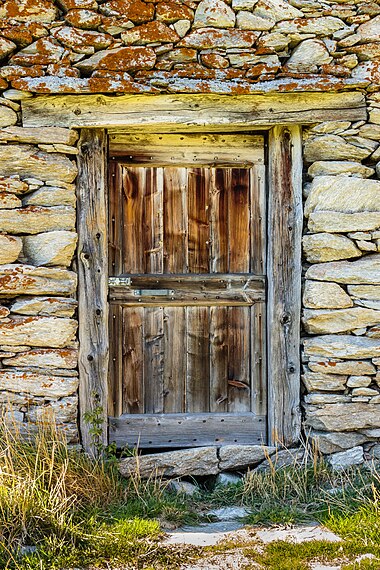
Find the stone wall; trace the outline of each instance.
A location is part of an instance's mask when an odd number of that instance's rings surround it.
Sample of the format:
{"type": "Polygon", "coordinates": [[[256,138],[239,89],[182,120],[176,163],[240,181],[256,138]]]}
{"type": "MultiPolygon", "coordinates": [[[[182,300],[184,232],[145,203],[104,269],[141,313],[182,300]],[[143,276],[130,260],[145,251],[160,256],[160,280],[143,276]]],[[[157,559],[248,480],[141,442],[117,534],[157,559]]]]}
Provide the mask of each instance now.
{"type": "Polygon", "coordinates": [[[322,452],[333,453],[356,447],[356,459],[361,462],[364,452],[379,454],[380,416],[380,214],[380,0],[98,0],[4,0],[0,6],[0,236],[0,402],[9,406],[19,427],[34,423],[43,406],[52,407],[71,441],[76,441],[77,395],[75,298],[76,276],[72,261],[76,243],[75,220],[76,132],[61,128],[23,129],[20,101],[44,93],[202,93],[247,94],[295,91],[322,91],[359,90],[367,93],[368,123],[322,123],[305,130],[305,254],[303,376],[305,427],[317,436],[322,452]]]}

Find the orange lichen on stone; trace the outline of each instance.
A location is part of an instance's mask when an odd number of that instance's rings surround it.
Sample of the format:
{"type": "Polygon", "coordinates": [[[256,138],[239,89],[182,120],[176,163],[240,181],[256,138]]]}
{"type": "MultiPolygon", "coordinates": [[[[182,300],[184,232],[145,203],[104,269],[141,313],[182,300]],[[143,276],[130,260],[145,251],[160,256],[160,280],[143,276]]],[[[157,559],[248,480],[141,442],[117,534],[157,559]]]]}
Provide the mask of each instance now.
{"type": "Polygon", "coordinates": [[[40,65],[46,65],[52,63],[57,63],[63,55],[64,49],[56,40],[49,38],[41,38],[26,48],[11,57],[10,62],[12,64],[29,66],[40,65]]]}
{"type": "Polygon", "coordinates": [[[50,23],[57,17],[58,11],[51,0],[6,0],[0,7],[0,19],[9,18],[21,22],[29,22],[33,21],[50,23]]]}
{"type": "Polygon", "coordinates": [[[260,36],[260,32],[246,31],[234,29],[230,30],[223,30],[211,28],[203,28],[193,32],[181,40],[178,44],[179,47],[190,47],[202,49],[217,48],[231,48],[252,47],[256,40],[260,36]]]}
{"type": "Polygon", "coordinates": [[[96,12],[90,10],[84,9],[71,9],[66,15],[65,20],[71,25],[78,28],[85,29],[94,30],[98,28],[102,21],[101,16],[96,12]]]}
{"type": "Polygon", "coordinates": [[[106,51],[103,58],[98,63],[97,69],[105,69],[119,71],[149,69],[153,67],[156,59],[156,54],[151,48],[139,47],[123,47],[108,53],[106,51]]]}
{"type": "Polygon", "coordinates": [[[101,6],[101,12],[108,16],[125,16],[135,24],[139,24],[147,22],[153,19],[154,15],[154,7],[151,3],[146,3],[140,0],[111,0],[101,6]]]}
{"type": "Polygon", "coordinates": [[[91,47],[96,50],[105,49],[113,43],[113,37],[107,34],[94,31],[88,31],[65,26],[60,27],[52,30],[51,35],[62,43],[65,47],[77,50],[85,49],[91,47]]]}
{"type": "Polygon", "coordinates": [[[125,44],[133,44],[142,45],[157,42],[167,43],[177,42],[180,38],[177,33],[162,22],[153,21],[141,26],[137,26],[121,34],[121,37],[125,44]]]}
{"type": "Polygon", "coordinates": [[[156,9],[156,19],[168,23],[173,23],[179,20],[188,20],[192,21],[194,17],[194,13],[193,10],[186,6],[170,1],[168,2],[158,2],[156,9]]]}
{"type": "Polygon", "coordinates": [[[3,90],[7,89],[8,85],[7,81],[5,79],[1,78],[0,81],[0,89],[3,90]]]}
{"type": "Polygon", "coordinates": [[[201,55],[201,60],[202,64],[209,68],[224,69],[228,67],[229,67],[229,60],[226,58],[220,55],[213,53],[207,53],[209,54],[205,54],[201,55]]]}

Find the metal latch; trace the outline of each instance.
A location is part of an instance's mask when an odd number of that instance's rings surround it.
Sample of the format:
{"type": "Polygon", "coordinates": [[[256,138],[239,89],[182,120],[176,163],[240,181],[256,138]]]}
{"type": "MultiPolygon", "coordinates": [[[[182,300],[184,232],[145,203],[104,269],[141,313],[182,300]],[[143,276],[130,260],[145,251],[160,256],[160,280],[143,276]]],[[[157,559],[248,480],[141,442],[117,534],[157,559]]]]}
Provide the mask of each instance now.
{"type": "Polygon", "coordinates": [[[164,289],[142,289],[138,290],[134,290],[133,293],[136,296],[170,296],[174,294],[174,290],[164,289]]]}
{"type": "Polygon", "coordinates": [[[126,286],[130,286],[131,284],[131,278],[129,277],[109,277],[108,281],[109,287],[126,286]]]}

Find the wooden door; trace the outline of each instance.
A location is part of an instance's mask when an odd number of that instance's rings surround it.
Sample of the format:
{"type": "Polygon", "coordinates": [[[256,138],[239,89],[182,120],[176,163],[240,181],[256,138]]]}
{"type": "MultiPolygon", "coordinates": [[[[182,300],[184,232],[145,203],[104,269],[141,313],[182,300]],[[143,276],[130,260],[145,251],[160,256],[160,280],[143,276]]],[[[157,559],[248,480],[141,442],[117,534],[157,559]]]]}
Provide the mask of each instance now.
{"type": "Polygon", "coordinates": [[[229,444],[250,444],[266,442],[265,309],[265,181],[263,137],[256,135],[150,135],[145,137],[118,134],[110,140],[109,248],[110,356],[109,389],[110,439],[120,446],[159,447],[186,447],[229,444]]]}

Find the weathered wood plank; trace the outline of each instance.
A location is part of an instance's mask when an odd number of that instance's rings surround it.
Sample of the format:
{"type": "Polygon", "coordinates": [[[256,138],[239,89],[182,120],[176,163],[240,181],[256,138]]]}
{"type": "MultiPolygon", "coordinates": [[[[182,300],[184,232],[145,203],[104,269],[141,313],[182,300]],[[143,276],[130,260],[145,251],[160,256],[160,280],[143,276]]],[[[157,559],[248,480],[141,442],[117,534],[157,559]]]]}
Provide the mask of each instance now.
{"type": "Polygon", "coordinates": [[[125,95],[116,97],[105,95],[72,95],[40,96],[22,101],[23,127],[59,126],[66,127],[101,127],[105,128],[116,127],[139,131],[163,132],[216,130],[231,131],[269,126],[277,124],[307,124],[330,120],[366,120],[367,116],[364,95],[360,92],[328,93],[284,93],[261,95],[244,95],[240,96],[195,94],[173,95],[125,95]]]}
{"type": "Polygon", "coordinates": [[[267,381],[266,340],[266,308],[265,303],[259,302],[251,307],[251,373],[251,411],[258,415],[267,415],[267,381]]]}
{"type": "Polygon", "coordinates": [[[228,411],[228,346],[227,340],[228,332],[228,307],[218,307],[212,306],[210,309],[210,412],[224,412],[228,411]]]}
{"type": "Polygon", "coordinates": [[[105,131],[83,129],[79,144],[77,192],[78,208],[78,302],[80,347],[79,352],[79,370],[80,426],[83,446],[86,451],[95,455],[100,445],[107,445],[107,406],[108,402],[107,383],[109,350],[108,331],[108,305],[107,301],[108,285],[107,203],[107,139],[105,131]],[[100,416],[101,434],[96,442],[91,432],[91,423],[84,420],[87,414],[100,416]]]}
{"type": "Polygon", "coordinates": [[[144,254],[144,269],[146,273],[154,274],[163,272],[163,172],[162,168],[146,168],[145,179],[145,189],[143,207],[142,239],[144,254]]]}
{"type": "Polygon", "coordinates": [[[164,381],[163,377],[164,369],[164,351],[163,318],[163,307],[149,307],[144,309],[144,343],[143,347],[144,369],[144,384],[145,388],[144,399],[144,409],[145,413],[162,413],[164,410],[164,381]]]}
{"type": "Polygon", "coordinates": [[[251,193],[250,206],[251,213],[250,224],[251,246],[251,273],[262,274],[265,272],[266,264],[266,233],[267,229],[266,208],[266,194],[265,190],[266,180],[266,169],[265,165],[255,165],[250,172],[250,189],[251,193]]]}
{"type": "Polygon", "coordinates": [[[251,332],[250,311],[250,307],[229,307],[228,312],[228,323],[227,327],[228,343],[228,411],[233,413],[250,411],[251,407],[251,392],[250,341],[251,332]]]}
{"type": "Polygon", "coordinates": [[[144,359],[143,346],[144,324],[144,310],[142,307],[123,309],[122,338],[122,350],[123,366],[122,370],[123,392],[123,413],[135,414],[144,412],[144,359]]]}
{"type": "Polygon", "coordinates": [[[123,272],[134,273],[141,273],[145,271],[144,264],[143,219],[144,211],[143,209],[145,188],[146,172],[146,168],[123,168],[123,236],[123,272]]]}
{"type": "Polygon", "coordinates": [[[209,411],[209,396],[210,356],[209,333],[209,307],[187,307],[187,370],[186,393],[186,412],[204,412],[209,411]]]}
{"type": "Polygon", "coordinates": [[[123,330],[122,306],[118,305],[110,305],[109,310],[110,314],[109,317],[110,321],[109,325],[110,341],[109,370],[108,381],[108,415],[117,417],[123,413],[123,330]]]}
{"type": "Polygon", "coordinates": [[[164,328],[165,348],[164,369],[163,374],[164,382],[164,413],[185,412],[186,360],[184,357],[186,350],[186,311],[185,307],[164,307],[164,328]]]}
{"type": "Polygon", "coordinates": [[[250,248],[251,244],[250,233],[250,171],[242,169],[232,169],[232,175],[231,186],[228,190],[228,234],[229,256],[229,271],[232,273],[249,273],[250,269],[250,261],[251,253],[250,248]]]}
{"type": "Polygon", "coordinates": [[[209,194],[210,172],[206,169],[195,168],[188,170],[188,269],[189,273],[209,273],[209,247],[210,233],[208,212],[209,200],[209,194]]]}
{"type": "Polygon", "coordinates": [[[256,163],[264,163],[264,143],[263,136],[256,135],[198,134],[135,134],[121,132],[110,135],[110,150],[111,160],[116,160],[124,164],[139,165],[162,166],[169,165],[208,166],[212,165],[225,166],[239,166],[248,167],[256,163]]]}
{"type": "Polygon", "coordinates": [[[109,220],[108,224],[109,260],[109,275],[118,275],[123,272],[122,265],[122,203],[121,178],[122,174],[120,165],[116,163],[109,163],[109,187],[108,214],[109,220]]]}
{"type": "Polygon", "coordinates": [[[170,168],[168,167],[164,169],[164,217],[165,221],[164,226],[164,273],[181,273],[187,271],[188,258],[187,233],[187,170],[184,168],[170,168]]]}
{"type": "Polygon", "coordinates": [[[117,446],[121,448],[125,446],[143,448],[198,447],[212,445],[217,446],[231,444],[240,444],[244,445],[261,444],[265,442],[266,420],[265,416],[257,416],[251,413],[237,414],[200,413],[196,414],[130,415],[124,415],[118,418],[110,418],[110,442],[115,442],[117,446]]]}
{"type": "Polygon", "coordinates": [[[229,253],[228,246],[228,195],[231,184],[231,169],[215,168],[212,172],[210,188],[210,272],[215,273],[227,273],[229,269],[228,264],[228,257],[229,253]]]}
{"type": "Polygon", "coordinates": [[[268,279],[267,321],[268,333],[267,337],[268,363],[268,405],[269,437],[272,442],[278,440],[287,445],[294,444],[298,439],[300,431],[300,411],[299,407],[300,391],[300,315],[301,293],[301,243],[303,218],[302,209],[302,148],[300,127],[276,126],[269,133],[268,181],[268,234],[271,238],[268,244],[267,275],[268,279]]]}

